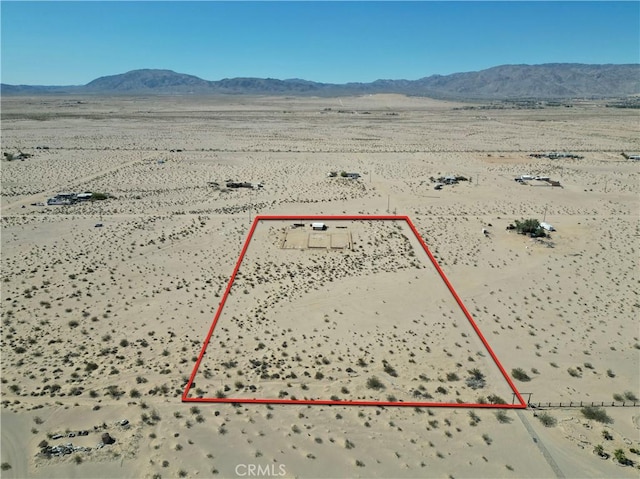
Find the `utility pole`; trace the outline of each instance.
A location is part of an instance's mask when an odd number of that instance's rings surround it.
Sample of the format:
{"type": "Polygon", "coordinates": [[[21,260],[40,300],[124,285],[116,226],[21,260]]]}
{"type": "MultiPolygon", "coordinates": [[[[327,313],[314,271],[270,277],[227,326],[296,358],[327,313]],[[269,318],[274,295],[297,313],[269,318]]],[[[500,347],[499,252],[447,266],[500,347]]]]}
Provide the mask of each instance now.
{"type": "Polygon", "coordinates": [[[388,199],[387,210],[386,210],[388,214],[390,210],[390,195],[388,195],[388,199]]]}
{"type": "Polygon", "coordinates": [[[545,208],[543,218],[543,222],[547,221],[546,220],[547,206],[545,206],[545,208]]]}

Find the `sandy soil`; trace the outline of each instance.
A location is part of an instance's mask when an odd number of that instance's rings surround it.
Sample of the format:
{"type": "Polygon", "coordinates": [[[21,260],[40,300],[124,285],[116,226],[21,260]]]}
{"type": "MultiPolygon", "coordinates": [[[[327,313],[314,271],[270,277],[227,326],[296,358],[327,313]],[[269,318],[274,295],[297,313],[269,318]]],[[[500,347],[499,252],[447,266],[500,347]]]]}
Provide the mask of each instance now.
{"type": "MultiPolygon", "coordinates": [[[[23,161],[1,161],[2,276],[2,477],[64,478],[79,477],[639,477],[640,406],[630,406],[640,395],[640,335],[638,331],[639,163],[625,160],[620,152],[640,154],[639,113],[583,101],[568,107],[480,109],[472,105],[390,95],[350,98],[54,98],[2,98],[2,152],[33,154],[23,161]],[[536,406],[520,411],[437,408],[181,403],[181,397],[255,215],[388,214],[409,215],[521,393],[536,406]],[[543,218],[557,228],[548,239],[534,240],[505,229],[514,219],[543,218]],[[61,191],[111,193],[112,199],[65,206],[35,206],[61,191]],[[524,173],[560,180],[562,188],[538,181],[519,184],[513,180],[524,173]],[[583,159],[531,158],[529,152],[577,152],[583,159]],[[72,444],[76,450],[62,456],[41,454],[44,445],[72,444]],[[434,191],[436,178],[460,174],[469,180],[434,191]],[[578,403],[607,405],[598,420],[587,418],[578,403]],[[260,189],[226,189],[227,180],[263,183],[260,189]],[[329,171],[361,173],[359,180],[326,177],[329,171]],[[636,465],[622,466],[613,455],[619,449],[636,465]],[[106,432],[116,443],[97,448],[106,432]],[[593,453],[602,444],[606,460],[593,453]]],[[[289,238],[290,248],[281,248],[289,222],[259,224],[189,395],[195,396],[331,398],[404,401],[473,402],[495,396],[511,403],[510,390],[407,228],[394,222],[333,224],[347,227],[350,236],[289,238]],[[473,367],[485,374],[486,386],[474,390],[465,383],[473,367]],[[376,391],[366,385],[373,375],[385,385],[376,391]]]]}

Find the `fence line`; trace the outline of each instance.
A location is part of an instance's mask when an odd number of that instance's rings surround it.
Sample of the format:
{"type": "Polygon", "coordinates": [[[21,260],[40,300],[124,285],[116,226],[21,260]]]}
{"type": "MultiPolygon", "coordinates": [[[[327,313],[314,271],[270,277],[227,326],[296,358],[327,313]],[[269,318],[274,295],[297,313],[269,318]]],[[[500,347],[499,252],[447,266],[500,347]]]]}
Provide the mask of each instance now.
{"type": "Polygon", "coordinates": [[[560,408],[583,407],[640,407],[640,404],[636,401],[611,402],[607,401],[580,401],[558,402],[533,402],[529,401],[526,406],[533,408],[560,408]]]}

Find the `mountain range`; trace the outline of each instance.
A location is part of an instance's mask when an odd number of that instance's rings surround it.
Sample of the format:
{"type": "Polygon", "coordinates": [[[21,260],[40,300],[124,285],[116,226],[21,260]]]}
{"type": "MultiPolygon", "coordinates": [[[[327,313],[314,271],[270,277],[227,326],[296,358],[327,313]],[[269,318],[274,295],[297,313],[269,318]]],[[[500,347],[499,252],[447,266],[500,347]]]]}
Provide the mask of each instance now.
{"type": "Polygon", "coordinates": [[[84,85],[65,86],[1,85],[1,95],[78,94],[119,95],[158,94],[162,95],[181,94],[206,95],[210,94],[261,95],[329,96],[392,93],[447,99],[491,100],[532,98],[547,99],[574,98],[618,98],[640,94],[640,64],[594,64],[554,63],[537,65],[502,65],[479,71],[430,76],[414,80],[378,80],[368,83],[350,83],[340,84],[324,83],[298,79],[246,78],[231,78],[214,81],[205,80],[195,76],[162,69],[140,69],[121,74],[100,77],[84,85]]]}

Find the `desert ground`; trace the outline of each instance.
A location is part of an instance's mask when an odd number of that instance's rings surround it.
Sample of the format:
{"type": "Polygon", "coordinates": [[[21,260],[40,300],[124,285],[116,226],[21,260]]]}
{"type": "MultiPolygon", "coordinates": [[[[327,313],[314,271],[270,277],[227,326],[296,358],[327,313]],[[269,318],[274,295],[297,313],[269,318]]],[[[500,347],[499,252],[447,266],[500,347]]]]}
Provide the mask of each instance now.
{"type": "Polygon", "coordinates": [[[558,104],[468,104],[391,95],[334,98],[258,97],[2,97],[1,262],[1,454],[3,478],[343,477],[558,478],[638,477],[640,458],[640,390],[639,271],[640,164],[620,154],[640,154],[640,117],[635,109],[608,108],[604,102],[582,100],[558,104]],[[514,404],[512,391],[408,228],[400,221],[327,221],[327,230],[319,233],[284,220],[258,223],[187,397],[397,401],[398,406],[319,405],[182,402],[184,392],[256,215],[399,215],[411,219],[529,407],[521,409],[401,406],[403,402],[514,404]],[[556,230],[537,240],[507,229],[514,221],[531,218],[551,223],[556,230]],[[48,206],[46,200],[62,192],[100,192],[109,199],[48,206]],[[581,157],[531,157],[530,153],[569,152],[581,157]],[[549,177],[562,186],[539,180],[513,181],[522,175],[549,177]],[[445,176],[465,177],[463,181],[433,188],[445,176]],[[228,181],[253,183],[255,188],[227,188],[228,181]],[[468,382],[473,370],[482,372],[482,384],[468,382]],[[29,155],[9,162],[3,153],[29,155]],[[343,171],[361,174],[356,180],[340,176],[343,171]]]}

